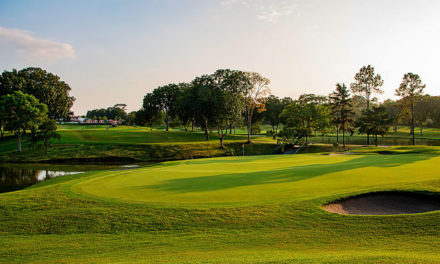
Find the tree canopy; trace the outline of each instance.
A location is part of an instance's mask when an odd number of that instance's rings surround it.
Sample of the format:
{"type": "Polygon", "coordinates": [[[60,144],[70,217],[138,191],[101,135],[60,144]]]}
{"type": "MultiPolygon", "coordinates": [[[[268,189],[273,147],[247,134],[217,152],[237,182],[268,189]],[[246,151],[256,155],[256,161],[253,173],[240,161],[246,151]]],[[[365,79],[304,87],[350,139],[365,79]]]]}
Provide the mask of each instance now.
{"type": "Polygon", "coordinates": [[[343,131],[343,146],[345,149],[345,131],[352,131],[351,128],[354,122],[352,117],[354,114],[352,107],[350,95],[349,91],[345,85],[346,84],[341,84],[337,83],[335,91],[329,96],[333,122],[336,126],[337,136],[339,131],[343,131]]]}
{"type": "Polygon", "coordinates": [[[284,125],[283,131],[279,132],[286,138],[293,138],[297,143],[303,138],[305,138],[305,145],[308,146],[308,138],[312,136],[313,131],[318,130],[328,125],[330,115],[328,107],[325,103],[326,99],[325,97],[308,94],[303,94],[299,99],[294,101],[285,108],[280,115],[282,122],[284,125]]]}
{"type": "Polygon", "coordinates": [[[175,104],[180,92],[187,84],[182,83],[180,84],[170,84],[158,87],[159,88],[154,89],[152,93],[148,94],[144,97],[143,106],[144,109],[156,109],[157,111],[161,111],[165,114],[165,118],[166,130],[167,132],[169,130],[169,126],[170,118],[175,117],[176,113],[175,104]]]}
{"type": "Polygon", "coordinates": [[[28,129],[35,130],[47,117],[47,107],[45,104],[41,103],[32,95],[26,94],[21,91],[15,91],[14,93],[2,96],[0,102],[0,114],[6,122],[7,129],[13,131],[18,138],[18,151],[22,151],[21,142],[21,135],[28,129]]]}
{"type": "Polygon", "coordinates": [[[426,85],[423,84],[419,75],[411,73],[404,74],[404,76],[399,88],[396,89],[395,94],[407,100],[404,101],[409,103],[407,104],[403,105],[409,109],[411,124],[412,144],[415,145],[415,134],[414,127],[415,123],[414,110],[416,100],[419,100],[421,96],[426,85]]]}
{"type": "Polygon", "coordinates": [[[14,69],[11,71],[4,71],[0,76],[0,96],[11,94],[16,91],[21,91],[27,94],[33,95],[40,103],[44,103],[48,108],[48,116],[53,119],[65,118],[67,117],[74,102],[75,98],[69,95],[71,89],[69,85],[63,81],[57,76],[40,68],[30,67],[18,71],[14,69]]]}
{"type": "Polygon", "coordinates": [[[128,116],[125,109],[127,105],[123,104],[117,104],[112,107],[97,109],[95,109],[87,111],[86,117],[92,119],[104,119],[104,117],[115,120],[119,118],[119,119],[123,119],[126,120],[128,116]]]}

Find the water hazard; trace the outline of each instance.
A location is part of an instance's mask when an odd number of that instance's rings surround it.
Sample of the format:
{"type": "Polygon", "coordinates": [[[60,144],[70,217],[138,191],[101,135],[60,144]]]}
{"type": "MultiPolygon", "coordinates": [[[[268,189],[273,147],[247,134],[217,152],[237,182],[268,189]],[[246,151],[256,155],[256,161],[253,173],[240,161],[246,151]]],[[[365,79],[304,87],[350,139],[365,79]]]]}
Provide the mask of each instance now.
{"type": "Polygon", "coordinates": [[[144,166],[144,164],[116,165],[70,165],[42,164],[0,164],[0,193],[13,191],[22,189],[42,181],[56,177],[81,173],[91,171],[115,169],[116,170],[134,168],[144,166]]]}

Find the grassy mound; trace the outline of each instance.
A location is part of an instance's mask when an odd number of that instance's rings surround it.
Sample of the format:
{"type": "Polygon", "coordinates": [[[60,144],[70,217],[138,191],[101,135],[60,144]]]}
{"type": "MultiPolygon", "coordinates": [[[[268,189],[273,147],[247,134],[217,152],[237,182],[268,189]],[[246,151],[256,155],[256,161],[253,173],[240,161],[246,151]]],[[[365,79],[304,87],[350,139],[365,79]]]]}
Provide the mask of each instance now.
{"type": "Polygon", "coordinates": [[[440,192],[440,177],[437,172],[440,159],[435,147],[432,151],[390,155],[371,153],[344,155],[307,154],[274,156],[234,157],[166,162],[152,167],[122,171],[94,172],[56,178],[24,190],[0,195],[0,261],[6,263],[256,263],[437,263],[440,256],[440,212],[434,212],[411,215],[375,216],[338,215],[323,210],[320,205],[345,197],[367,192],[400,190],[440,192]]]}

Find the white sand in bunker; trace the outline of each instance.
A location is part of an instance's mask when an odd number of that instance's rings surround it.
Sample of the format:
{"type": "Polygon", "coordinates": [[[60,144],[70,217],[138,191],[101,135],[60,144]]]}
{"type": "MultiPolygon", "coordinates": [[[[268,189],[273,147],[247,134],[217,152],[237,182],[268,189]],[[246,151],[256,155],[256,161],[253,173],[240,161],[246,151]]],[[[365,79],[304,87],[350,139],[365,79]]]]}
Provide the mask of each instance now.
{"type": "Polygon", "coordinates": [[[323,209],[334,213],[360,215],[385,215],[421,213],[440,210],[440,199],[431,195],[425,195],[417,193],[405,192],[379,192],[377,193],[371,193],[350,197],[324,205],[323,209]]]}

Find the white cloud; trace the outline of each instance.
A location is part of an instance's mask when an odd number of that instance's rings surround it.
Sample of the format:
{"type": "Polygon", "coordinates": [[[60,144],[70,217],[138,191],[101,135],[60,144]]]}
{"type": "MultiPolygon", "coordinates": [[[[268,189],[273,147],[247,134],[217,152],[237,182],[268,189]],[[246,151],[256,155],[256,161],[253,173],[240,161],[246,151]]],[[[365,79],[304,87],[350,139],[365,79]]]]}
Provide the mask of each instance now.
{"type": "Polygon", "coordinates": [[[0,45],[6,47],[6,50],[13,50],[27,61],[32,62],[48,61],[51,62],[66,59],[76,59],[75,52],[73,48],[70,44],[52,41],[50,40],[40,39],[34,36],[32,32],[16,29],[11,29],[0,27],[0,45]]]}
{"type": "Polygon", "coordinates": [[[243,0],[225,0],[221,2],[221,6],[231,7],[235,5],[241,5],[246,8],[255,9],[256,14],[256,18],[260,20],[274,23],[278,21],[281,17],[285,17],[293,15],[300,16],[299,7],[296,0],[271,1],[269,0],[257,0],[253,1],[243,0]]]}

